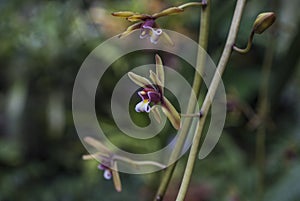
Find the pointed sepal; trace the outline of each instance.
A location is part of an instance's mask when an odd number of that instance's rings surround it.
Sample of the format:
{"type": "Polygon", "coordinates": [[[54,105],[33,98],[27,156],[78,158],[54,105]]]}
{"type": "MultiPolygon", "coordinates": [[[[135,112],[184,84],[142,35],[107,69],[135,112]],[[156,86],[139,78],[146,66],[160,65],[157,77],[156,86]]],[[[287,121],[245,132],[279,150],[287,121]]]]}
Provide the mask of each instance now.
{"type": "Polygon", "coordinates": [[[176,130],[178,130],[180,127],[180,116],[176,109],[175,108],[166,97],[163,97],[164,103],[163,101],[162,109],[164,113],[168,118],[171,123],[176,130]]]}
{"type": "Polygon", "coordinates": [[[155,88],[149,80],[144,77],[138,75],[132,72],[129,72],[128,75],[131,80],[136,84],[141,87],[145,88],[146,87],[153,87],[155,90],[155,88]]]}
{"type": "Polygon", "coordinates": [[[173,7],[166,9],[158,13],[153,14],[152,17],[156,19],[160,17],[167,16],[172,14],[176,14],[180,13],[184,11],[182,8],[176,7],[173,7]]]}

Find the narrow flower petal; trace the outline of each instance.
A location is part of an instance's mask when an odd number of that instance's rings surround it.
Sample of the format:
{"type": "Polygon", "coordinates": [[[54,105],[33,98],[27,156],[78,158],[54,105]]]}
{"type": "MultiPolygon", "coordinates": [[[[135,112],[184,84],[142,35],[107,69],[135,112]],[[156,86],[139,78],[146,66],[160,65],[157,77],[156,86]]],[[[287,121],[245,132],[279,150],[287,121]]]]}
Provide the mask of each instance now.
{"type": "Polygon", "coordinates": [[[139,23],[136,23],[130,26],[125,30],[127,31],[125,31],[119,35],[119,38],[122,38],[127,36],[133,32],[135,30],[140,29],[140,28],[143,23],[141,22],[137,22],[139,23]]]}
{"type": "Polygon", "coordinates": [[[127,19],[128,21],[133,22],[144,20],[149,19],[151,19],[151,16],[146,14],[134,14],[136,15],[129,16],[127,19]]]}
{"type": "Polygon", "coordinates": [[[153,14],[152,16],[153,18],[157,18],[173,14],[177,14],[182,12],[185,11],[181,8],[177,7],[172,7],[167,9],[166,9],[158,13],[153,14]]]}
{"type": "Polygon", "coordinates": [[[121,192],[122,190],[122,186],[119,173],[117,163],[115,160],[113,163],[113,167],[111,171],[112,172],[113,180],[116,191],[121,192]]]}
{"type": "Polygon", "coordinates": [[[130,11],[120,11],[118,12],[113,12],[112,15],[118,17],[122,17],[127,18],[133,15],[134,15],[138,14],[130,11]]]}
{"type": "Polygon", "coordinates": [[[155,120],[160,124],[161,122],[161,115],[159,110],[159,106],[155,105],[153,107],[152,106],[150,111],[153,115],[155,120]]]}
{"type": "Polygon", "coordinates": [[[110,153],[110,151],[106,146],[102,144],[103,143],[91,137],[85,137],[84,140],[86,142],[90,145],[92,146],[103,153],[110,153]]]}
{"type": "Polygon", "coordinates": [[[160,80],[162,87],[164,87],[164,71],[163,64],[161,58],[158,54],[155,55],[156,63],[156,73],[158,80],[160,80]]]}
{"type": "Polygon", "coordinates": [[[116,190],[117,192],[121,192],[122,191],[122,187],[120,178],[118,170],[117,163],[115,160],[113,163],[113,167],[111,171],[112,171],[113,182],[116,190]]]}
{"type": "Polygon", "coordinates": [[[123,38],[129,35],[135,31],[133,30],[131,31],[125,31],[117,36],[120,38],[123,38]]]}
{"type": "Polygon", "coordinates": [[[164,97],[164,104],[162,105],[162,109],[165,114],[166,115],[173,126],[174,128],[178,130],[180,127],[180,116],[176,109],[174,107],[169,101],[168,99],[164,97]]]}
{"type": "Polygon", "coordinates": [[[150,78],[153,82],[159,89],[161,94],[163,94],[163,85],[159,79],[156,73],[154,73],[151,69],[150,72],[150,76],[149,76],[150,78]]]}
{"type": "Polygon", "coordinates": [[[147,100],[143,100],[137,104],[135,108],[136,112],[145,112],[149,113],[151,108],[150,107],[149,102],[150,104],[149,100],[145,99],[147,100]]]}
{"type": "Polygon", "coordinates": [[[112,176],[112,173],[110,169],[105,169],[103,175],[106,180],[110,180],[112,176]]]}
{"type": "Polygon", "coordinates": [[[163,42],[167,44],[167,45],[174,46],[174,43],[168,34],[164,31],[162,34],[162,36],[163,42]]]}
{"type": "Polygon", "coordinates": [[[148,86],[153,87],[155,90],[155,88],[149,80],[132,72],[129,72],[128,75],[131,80],[139,86],[144,88],[148,86]]]}

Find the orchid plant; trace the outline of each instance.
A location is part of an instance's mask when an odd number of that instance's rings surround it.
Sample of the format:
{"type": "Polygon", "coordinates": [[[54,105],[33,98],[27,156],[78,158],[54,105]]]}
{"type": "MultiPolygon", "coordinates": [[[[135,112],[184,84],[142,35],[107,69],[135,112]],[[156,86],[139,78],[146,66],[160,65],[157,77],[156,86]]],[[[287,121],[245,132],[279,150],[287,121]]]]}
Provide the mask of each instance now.
{"type": "MultiPolygon", "coordinates": [[[[200,114],[196,115],[198,118],[198,125],[195,132],[188,160],[176,201],[183,201],[186,195],[199,149],[201,136],[206,118],[211,104],[210,98],[214,96],[222,75],[225,69],[232,51],[236,51],[244,54],[250,50],[254,34],[260,34],[270,27],[274,22],[276,18],[274,12],[268,12],[258,15],[255,21],[249,38],[247,47],[243,49],[236,47],[235,42],[245,3],[245,0],[237,0],[237,2],[234,14],[224,50],[217,67],[218,69],[213,78],[200,111],[200,114]]],[[[160,122],[160,108],[176,130],[181,129],[180,133],[173,151],[173,156],[181,152],[185,139],[189,130],[189,123],[184,122],[181,126],[181,116],[164,94],[164,86],[165,80],[163,63],[161,58],[157,53],[155,57],[156,65],[156,72],[150,70],[149,75],[150,80],[132,72],[127,73],[130,79],[141,88],[137,93],[141,100],[135,107],[136,112],[141,112],[152,113],[157,121],[160,122]]],[[[201,2],[192,2],[177,6],[171,7],[160,12],[152,14],[142,14],[130,11],[121,11],[112,13],[113,16],[124,18],[130,22],[134,22],[134,24],[128,27],[124,32],[119,35],[120,38],[127,36],[137,30],[141,30],[140,39],[149,38],[152,43],[156,44],[162,35],[170,44],[173,44],[172,40],[158,25],[156,21],[159,18],[181,13],[188,7],[193,6],[202,6],[201,14],[199,44],[205,49],[207,48],[208,34],[208,25],[211,0],[204,0],[201,2]]],[[[121,185],[119,175],[117,171],[117,160],[121,160],[134,164],[140,164],[141,162],[122,157],[114,153],[110,153],[101,142],[91,138],[85,138],[86,142],[98,150],[95,154],[84,156],[84,159],[89,159],[95,156],[100,162],[99,169],[104,170],[104,177],[107,179],[113,178],[117,192],[121,190],[121,185]]],[[[162,201],[175,167],[177,163],[165,168],[165,172],[154,200],[157,201],[162,201]]],[[[195,74],[193,89],[199,92],[201,83],[198,76],[195,74]]],[[[197,61],[198,65],[196,69],[201,71],[206,63],[201,61],[202,56],[198,54],[197,61]]],[[[164,165],[149,162],[150,164],[162,167],[164,165]]],[[[195,110],[192,106],[189,111],[193,112],[195,110]]],[[[191,101],[192,105],[196,105],[196,103],[191,101]]],[[[195,115],[190,114],[192,118],[195,115]]]]}

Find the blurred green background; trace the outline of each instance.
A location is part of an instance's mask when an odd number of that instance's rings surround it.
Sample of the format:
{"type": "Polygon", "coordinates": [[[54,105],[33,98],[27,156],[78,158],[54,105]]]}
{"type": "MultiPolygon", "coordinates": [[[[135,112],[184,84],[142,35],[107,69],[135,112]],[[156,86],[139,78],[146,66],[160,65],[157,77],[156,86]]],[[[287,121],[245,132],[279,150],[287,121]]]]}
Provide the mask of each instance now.
{"type": "MultiPolygon", "coordinates": [[[[120,193],[116,193],[111,181],[104,180],[102,171],[97,170],[97,161],[84,161],[80,158],[87,152],[81,143],[75,130],[72,117],[72,89],[77,72],[87,55],[102,42],[126,29],[129,23],[122,19],[114,18],[109,14],[114,11],[125,10],[153,13],[174,5],[178,5],[189,1],[155,0],[123,1],[119,0],[45,1],[23,0],[0,0],[0,201],[58,201],[85,200],[89,201],[116,200],[145,201],[152,200],[161,177],[162,172],[145,175],[136,175],[120,174],[124,190],[120,193]]],[[[205,159],[197,162],[187,200],[192,201],[223,201],[257,200],[257,194],[263,189],[263,201],[300,201],[300,170],[299,153],[300,131],[300,74],[299,67],[300,30],[299,1],[269,0],[265,1],[253,0],[247,3],[237,41],[238,46],[244,46],[256,16],[261,12],[274,11],[277,15],[277,22],[263,34],[255,37],[252,50],[246,55],[233,53],[223,78],[228,96],[228,112],[224,132],[214,151],[205,159]],[[262,154],[258,136],[265,136],[265,157],[262,161],[263,168],[257,168],[257,153],[262,154]],[[260,106],[263,102],[268,110],[264,118],[260,118],[260,106]],[[265,176],[264,187],[259,186],[258,177],[261,173],[265,176]],[[269,74],[271,79],[266,85],[262,84],[269,74]],[[271,71],[264,70],[272,61],[271,71]]],[[[104,125],[111,131],[109,135],[117,141],[123,140],[123,136],[116,138],[108,105],[113,86],[120,77],[130,70],[134,63],[145,64],[154,58],[128,54],[128,58],[116,63],[107,74],[99,93],[106,94],[105,98],[97,99],[97,110],[103,117],[104,125]]],[[[212,0],[210,36],[208,52],[216,63],[223,49],[236,1],[212,0]]],[[[174,30],[184,34],[197,41],[200,12],[200,8],[188,8],[187,12],[161,19],[157,22],[164,28],[174,30]]],[[[182,158],[176,170],[165,200],[174,200],[185,164],[186,157],[182,158]]],[[[165,61],[192,81],[193,73],[171,61],[165,61]]],[[[163,138],[153,141],[153,146],[158,148],[164,145],[167,139],[163,138]]],[[[133,145],[132,150],[137,152],[141,148],[133,145]]]]}

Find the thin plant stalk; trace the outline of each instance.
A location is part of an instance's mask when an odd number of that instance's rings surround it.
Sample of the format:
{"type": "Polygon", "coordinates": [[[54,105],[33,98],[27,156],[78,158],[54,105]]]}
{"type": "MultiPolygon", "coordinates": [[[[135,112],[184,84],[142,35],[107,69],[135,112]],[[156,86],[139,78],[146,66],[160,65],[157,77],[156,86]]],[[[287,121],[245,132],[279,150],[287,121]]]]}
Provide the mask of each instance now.
{"type": "MultiPolygon", "coordinates": [[[[208,37],[209,27],[210,5],[210,0],[203,0],[204,5],[201,8],[201,15],[199,39],[199,45],[203,50],[198,49],[197,60],[197,71],[195,72],[193,84],[193,91],[197,98],[199,95],[202,81],[201,76],[198,72],[203,72],[204,67],[205,63],[205,56],[202,51],[207,49],[208,37]]],[[[163,199],[172,176],[177,163],[176,160],[181,151],[183,146],[191,124],[192,118],[185,118],[182,125],[180,133],[177,140],[173,151],[171,155],[171,159],[170,160],[172,163],[165,171],[156,195],[153,201],[160,201],[163,199]]],[[[191,114],[195,112],[195,108],[197,103],[193,98],[193,93],[192,93],[188,103],[187,114],[191,114]]]]}
{"type": "Polygon", "coordinates": [[[269,100],[268,96],[269,90],[268,91],[269,85],[269,80],[272,64],[274,52],[274,42],[270,41],[270,45],[266,49],[265,57],[262,69],[262,76],[261,85],[259,93],[258,106],[258,115],[260,119],[261,124],[258,129],[256,135],[256,150],[257,176],[257,201],[261,201],[263,198],[265,182],[265,157],[266,153],[265,152],[266,126],[269,109],[269,100]]]}
{"type": "Polygon", "coordinates": [[[211,98],[213,98],[216,92],[218,86],[221,80],[221,76],[223,73],[229,60],[236,38],[242,15],[244,6],[247,0],[237,0],[236,8],[235,9],[232,22],[224,49],[219,62],[214,76],[202,106],[201,109],[203,116],[199,121],[194,137],[193,143],[189,155],[188,160],[181,185],[179,191],[176,201],[183,201],[186,195],[187,191],[191,178],[195,162],[197,159],[200,141],[204,125],[209,109],[211,105],[211,98]]]}

